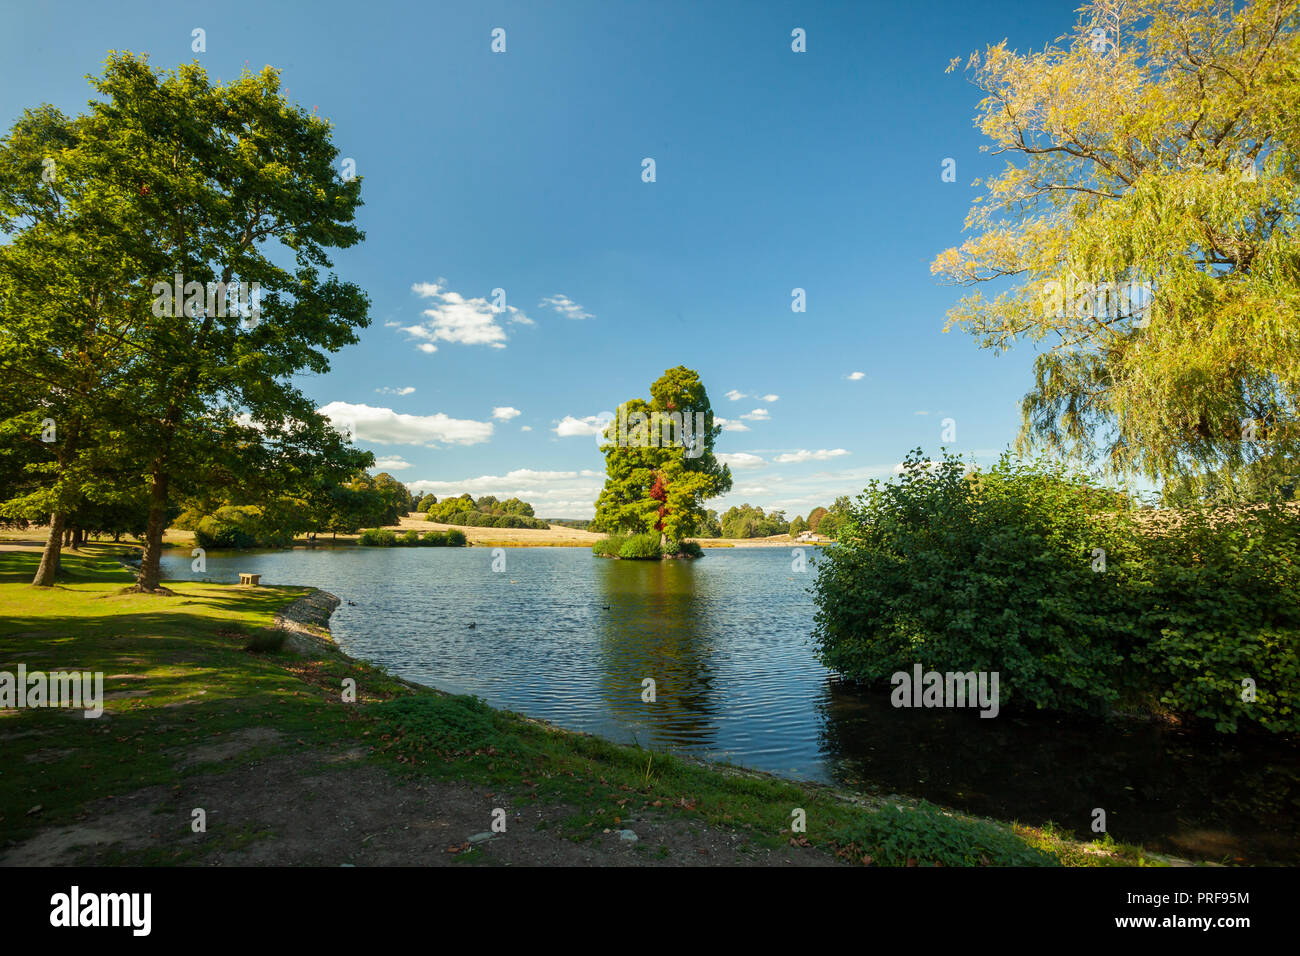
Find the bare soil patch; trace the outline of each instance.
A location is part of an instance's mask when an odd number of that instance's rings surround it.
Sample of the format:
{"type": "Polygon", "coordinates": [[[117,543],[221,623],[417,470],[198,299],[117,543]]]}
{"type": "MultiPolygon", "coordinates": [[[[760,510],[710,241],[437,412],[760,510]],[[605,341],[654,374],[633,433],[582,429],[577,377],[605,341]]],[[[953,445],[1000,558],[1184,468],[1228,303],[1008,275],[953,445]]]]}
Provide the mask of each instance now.
{"type": "MultiPolygon", "coordinates": [[[[421,866],[471,865],[580,866],[842,866],[831,854],[811,847],[782,846],[775,849],[756,845],[743,834],[677,818],[646,815],[626,817],[620,825],[637,833],[636,842],[625,842],[616,831],[582,831],[577,838],[563,826],[572,809],[561,805],[514,805],[511,795],[469,785],[404,779],[364,761],[365,748],[276,755],[215,773],[187,777],[174,787],[154,786],[88,805],[82,820],[71,826],[49,828],[0,854],[0,866],[174,862],[204,865],[421,866]],[[487,837],[497,807],[506,810],[506,832],[487,837]],[[207,833],[194,833],[191,824],[196,807],[206,812],[207,833]]],[[[253,746],[252,731],[200,749],[206,757],[218,757],[218,751],[253,746]]]]}

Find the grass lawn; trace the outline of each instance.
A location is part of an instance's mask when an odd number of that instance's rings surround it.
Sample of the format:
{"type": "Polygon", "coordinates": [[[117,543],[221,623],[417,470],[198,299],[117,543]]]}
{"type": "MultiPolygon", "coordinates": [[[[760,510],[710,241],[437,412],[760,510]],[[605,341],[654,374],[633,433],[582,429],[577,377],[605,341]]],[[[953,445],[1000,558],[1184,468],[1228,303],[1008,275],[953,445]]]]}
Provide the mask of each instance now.
{"type": "MultiPolygon", "coordinates": [[[[460,784],[489,789],[512,807],[561,807],[554,838],[581,842],[616,829],[632,816],[684,820],[737,835],[749,846],[832,854],[847,862],[976,864],[1159,865],[1165,858],[1109,841],[1086,845],[1045,830],[974,820],[921,806],[885,806],[849,800],[829,789],[672,757],[569,732],[467,699],[411,686],[378,668],[349,659],[324,641],[281,641],[284,631],[271,631],[277,611],[311,589],[173,582],[174,597],[125,593],[133,577],[116,559],[132,549],[104,545],[65,555],[60,583],[50,590],[29,587],[39,555],[29,551],[0,551],[0,669],[103,671],[105,716],[86,720],[78,710],[0,709],[0,738],[7,758],[0,769],[0,853],[43,830],[83,820],[90,806],[156,785],[179,788],[191,776],[214,773],[212,765],[188,764],[183,755],[251,730],[274,729],[275,735],[239,758],[244,762],[300,751],[359,752],[365,765],[398,786],[460,784]],[[806,832],[791,832],[792,810],[806,812],[806,832]],[[342,690],[346,678],[356,681],[356,702],[344,702],[342,690]]],[[[231,822],[217,838],[173,852],[111,853],[99,862],[148,863],[200,862],[210,849],[278,839],[273,831],[231,822]]]]}

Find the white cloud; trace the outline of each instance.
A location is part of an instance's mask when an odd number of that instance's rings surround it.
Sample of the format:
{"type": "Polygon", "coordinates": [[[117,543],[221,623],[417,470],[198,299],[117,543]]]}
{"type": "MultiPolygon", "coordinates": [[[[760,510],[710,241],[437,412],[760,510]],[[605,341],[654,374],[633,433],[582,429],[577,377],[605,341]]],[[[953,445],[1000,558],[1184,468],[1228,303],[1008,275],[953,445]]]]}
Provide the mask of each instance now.
{"type": "Polygon", "coordinates": [[[741,418],[754,421],[766,421],[770,419],[769,411],[764,408],[756,408],[748,413],[740,416],[741,418]]]}
{"type": "Polygon", "coordinates": [[[823,461],[850,454],[847,450],[840,448],[830,450],[822,449],[817,451],[801,450],[794,453],[787,453],[779,455],[774,459],[777,463],[798,463],[812,460],[823,461]]]}
{"type": "Polygon", "coordinates": [[[391,456],[393,457],[377,458],[373,467],[376,472],[388,472],[404,470],[414,466],[405,460],[400,456],[391,456]]]}
{"type": "Polygon", "coordinates": [[[521,426],[521,432],[528,432],[532,431],[532,427],[527,425],[523,425],[525,426],[521,426]]]}
{"type": "Polygon", "coordinates": [[[414,283],[411,290],[422,298],[433,300],[433,304],[422,312],[425,322],[400,328],[412,338],[425,340],[418,347],[429,354],[437,350],[435,342],[442,341],[471,345],[487,345],[494,348],[505,348],[506,332],[499,322],[500,315],[512,323],[532,325],[533,321],[513,306],[507,306],[499,313],[485,297],[467,298],[446,288],[446,280],[441,278],[435,283],[414,283]]]}
{"type": "Polygon", "coordinates": [[[725,393],[725,397],[732,401],[736,401],[748,397],[747,394],[734,389],[732,389],[725,393]]]}
{"type": "Polygon", "coordinates": [[[467,493],[476,497],[491,494],[501,499],[517,497],[533,505],[538,517],[590,518],[594,516],[594,503],[603,485],[604,473],[589,470],[575,471],[543,471],[527,469],[514,469],[503,475],[486,475],[458,480],[419,480],[406,483],[412,493],[431,493],[441,498],[467,493]]]}
{"type": "Polygon", "coordinates": [[[442,413],[422,416],[399,413],[387,408],[341,402],[333,402],[318,409],[319,413],[329,418],[337,429],[352,434],[355,441],[379,444],[401,444],[437,447],[439,443],[469,445],[487,441],[493,433],[493,425],[489,422],[455,419],[442,413]]]}
{"type": "Polygon", "coordinates": [[[750,431],[749,426],[737,421],[715,416],[714,421],[715,425],[720,425],[724,432],[746,432],[750,431]]]}
{"type": "Polygon", "coordinates": [[[767,403],[773,403],[779,400],[780,395],[772,394],[768,394],[761,397],[761,400],[767,403]]]}
{"type": "Polygon", "coordinates": [[[594,436],[602,434],[605,428],[614,417],[613,412],[602,412],[597,415],[583,417],[579,419],[572,416],[565,416],[553,429],[558,437],[594,436]]]}
{"type": "Polygon", "coordinates": [[[583,307],[562,294],[542,298],[539,305],[550,308],[570,319],[581,320],[596,317],[586,312],[583,307]]]}
{"type": "Polygon", "coordinates": [[[376,388],[374,391],[379,394],[383,394],[401,396],[405,396],[413,393],[417,390],[413,387],[386,387],[376,388]]]}
{"type": "Polygon", "coordinates": [[[509,406],[494,407],[492,411],[493,418],[504,421],[508,421],[522,414],[520,410],[509,406]]]}
{"type": "Polygon", "coordinates": [[[750,469],[762,467],[766,464],[765,460],[759,456],[747,453],[720,453],[715,456],[721,463],[729,465],[733,471],[740,469],[750,469]]]}
{"type": "Polygon", "coordinates": [[[865,377],[865,373],[860,371],[855,371],[850,373],[847,377],[850,381],[855,381],[863,379],[865,377]]]}

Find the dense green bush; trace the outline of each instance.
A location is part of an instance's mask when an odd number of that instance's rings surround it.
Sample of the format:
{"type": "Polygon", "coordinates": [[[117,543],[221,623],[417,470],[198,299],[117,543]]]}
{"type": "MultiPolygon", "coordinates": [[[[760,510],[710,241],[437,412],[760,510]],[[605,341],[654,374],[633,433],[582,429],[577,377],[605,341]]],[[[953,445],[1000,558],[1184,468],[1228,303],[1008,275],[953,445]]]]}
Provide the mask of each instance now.
{"type": "Polygon", "coordinates": [[[663,551],[660,544],[660,537],[658,533],[644,533],[631,536],[623,543],[618,552],[618,556],[623,559],[646,560],[659,559],[663,557],[663,551]]]}
{"type": "Polygon", "coordinates": [[[384,529],[370,529],[362,532],[358,540],[360,545],[369,546],[391,547],[396,545],[396,535],[392,531],[384,529]]]}
{"type": "Polygon", "coordinates": [[[199,520],[194,530],[197,546],[206,549],[276,548],[289,546],[292,542],[292,535],[270,526],[264,516],[263,509],[255,506],[226,506],[199,520]]]}
{"type": "Polygon", "coordinates": [[[630,536],[614,534],[593,543],[592,548],[593,554],[600,557],[617,557],[627,559],[653,560],[669,555],[679,555],[693,558],[702,557],[703,551],[697,542],[676,542],[669,539],[664,546],[660,545],[659,534],[652,532],[630,536]]]}
{"type": "Polygon", "coordinates": [[[966,478],[961,460],[949,458],[934,467],[911,454],[898,482],[873,483],[847,512],[838,533],[841,545],[824,554],[815,587],[818,605],[816,637],[824,663],[853,679],[876,682],[920,663],[926,671],[999,671],[1001,701],[1023,700],[1042,708],[1099,710],[1118,701],[1123,656],[1117,638],[1127,625],[1112,585],[1124,552],[1116,521],[1096,517],[1097,504],[1110,505],[1110,518],[1118,517],[1120,501],[1094,501],[1093,489],[1070,482],[1059,473],[1032,474],[1004,460],[989,474],[966,478]],[[1110,576],[1091,570],[1092,549],[1105,548],[1110,576]]]}
{"type": "Polygon", "coordinates": [[[1220,730],[1235,730],[1238,721],[1255,722],[1274,732],[1300,732],[1300,539],[1300,525],[1295,512],[1278,505],[1225,512],[1217,509],[1180,512],[1178,527],[1145,536],[1142,567],[1134,582],[1143,642],[1134,652],[1132,661],[1142,669],[1162,707],[1215,721],[1220,730]],[[1243,678],[1253,680],[1255,701],[1243,700],[1243,678]]]}
{"type": "Polygon", "coordinates": [[[422,546],[437,546],[439,547],[448,545],[446,536],[443,532],[435,531],[429,531],[422,534],[421,541],[422,546]]]}
{"type": "Polygon", "coordinates": [[[858,818],[834,836],[834,842],[848,850],[855,861],[869,856],[871,864],[881,866],[1060,866],[1059,860],[1051,854],[1027,844],[1008,829],[991,823],[954,817],[923,801],[918,808],[885,808],[858,818]]]}
{"type": "Polygon", "coordinates": [[[186,508],[173,520],[169,523],[169,527],[178,530],[194,531],[205,516],[201,511],[195,508],[186,508]]]}
{"type": "Polygon", "coordinates": [[[1300,684],[1300,613],[1293,600],[1300,582],[1295,519],[1271,510],[1215,519],[1191,515],[1153,535],[1149,521],[1141,525],[1125,496],[1053,467],[1024,465],[1005,457],[991,471],[967,476],[957,458],[933,464],[911,454],[898,482],[872,484],[845,515],[836,545],[818,560],[816,639],[823,662],[851,679],[880,683],[918,663],[927,671],[999,671],[1002,704],[1016,701],[1048,709],[1104,712],[1118,706],[1164,709],[1212,720],[1221,730],[1234,730],[1241,719],[1277,731],[1300,729],[1293,703],[1300,684]],[[1242,678],[1255,680],[1257,700],[1242,701],[1242,678]]]}
{"type": "Polygon", "coordinates": [[[626,536],[614,534],[593,543],[592,550],[594,555],[602,557],[617,557],[626,540],[626,536]]]}
{"type": "Polygon", "coordinates": [[[445,534],[447,547],[464,547],[467,543],[467,539],[464,533],[454,528],[448,530],[445,534]]]}
{"type": "Polygon", "coordinates": [[[419,533],[413,530],[409,530],[397,537],[396,543],[401,546],[417,546],[419,543],[419,533]]]}

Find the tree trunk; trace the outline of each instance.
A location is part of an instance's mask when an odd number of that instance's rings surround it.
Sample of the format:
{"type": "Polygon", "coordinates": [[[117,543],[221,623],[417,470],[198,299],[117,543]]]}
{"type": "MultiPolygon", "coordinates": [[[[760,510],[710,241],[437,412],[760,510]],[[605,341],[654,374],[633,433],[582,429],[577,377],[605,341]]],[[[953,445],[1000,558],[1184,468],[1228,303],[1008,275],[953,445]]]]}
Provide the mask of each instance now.
{"type": "Polygon", "coordinates": [[[160,587],[160,563],[162,539],[166,521],[167,489],[166,480],[162,473],[161,467],[156,467],[153,473],[151,482],[149,503],[149,514],[144,551],[137,579],[137,590],[144,592],[166,591],[160,587]]]}
{"type": "Polygon", "coordinates": [[[81,550],[85,542],[85,535],[84,530],[80,527],[74,527],[72,538],[72,546],[73,550],[81,550]]]}
{"type": "Polygon", "coordinates": [[[59,567],[62,540],[66,513],[60,511],[51,514],[50,528],[40,564],[32,582],[33,586],[42,587],[53,586],[59,567]]]}

